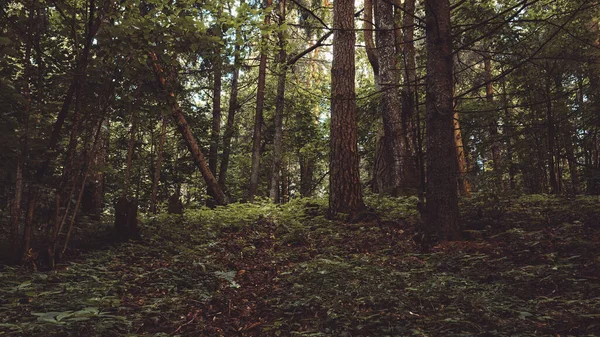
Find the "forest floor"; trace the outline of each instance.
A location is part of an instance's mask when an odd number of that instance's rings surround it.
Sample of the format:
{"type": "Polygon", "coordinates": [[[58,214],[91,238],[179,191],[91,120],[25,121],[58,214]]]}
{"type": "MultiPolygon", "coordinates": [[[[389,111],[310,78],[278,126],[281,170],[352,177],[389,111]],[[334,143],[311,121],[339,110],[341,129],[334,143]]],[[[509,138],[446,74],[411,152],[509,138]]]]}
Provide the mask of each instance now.
{"type": "Polygon", "coordinates": [[[69,251],[58,271],[33,273],[25,267],[0,266],[0,336],[345,336],[600,336],[600,201],[596,198],[564,199],[538,195],[508,198],[481,195],[461,205],[467,240],[435,246],[430,253],[421,253],[413,240],[413,225],[418,222],[414,198],[368,200],[379,217],[366,222],[352,223],[324,219],[325,200],[300,200],[278,207],[265,202],[256,204],[235,204],[213,210],[203,209],[187,212],[185,216],[160,216],[143,220],[142,240],[102,246],[93,243],[106,227],[84,226],[78,229],[79,242],[69,251]]]}

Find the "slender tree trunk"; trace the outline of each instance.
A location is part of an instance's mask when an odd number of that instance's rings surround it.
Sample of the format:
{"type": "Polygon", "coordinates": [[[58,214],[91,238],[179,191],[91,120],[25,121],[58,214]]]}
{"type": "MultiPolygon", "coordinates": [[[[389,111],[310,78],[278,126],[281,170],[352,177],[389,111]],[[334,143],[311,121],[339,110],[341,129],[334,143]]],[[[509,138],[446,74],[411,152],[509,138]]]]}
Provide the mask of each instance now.
{"type": "MultiPolygon", "coordinates": [[[[492,141],[491,151],[492,155],[492,165],[493,169],[499,180],[500,186],[502,188],[502,178],[501,159],[500,144],[498,138],[499,134],[498,133],[497,118],[493,118],[490,124],[489,133],[490,131],[490,137],[492,141]]],[[[489,54],[484,57],[484,64],[486,87],[486,100],[492,107],[494,103],[494,95],[492,79],[492,70],[491,57],[489,54]]]]}
{"type": "Polygon", "coordinates": [[[131,171],[133,164],[133,157],[135,145],[135,140],[137,131],[138,117],[138,108],[137,104],[141,93],[141,81],[137,86],[134,100],[131,104],[132,109],[132,113],[130,129],[130,137],[128,145],[128,151],[127,156],[126,169],[124,181],[121,197],[125,199],[128,197],[131,177],[131,171]]]}
{"type": "Polygon", "coordinates": [[[425,247],[437,241],[455,240],[460,238],[457,187],[457,162],[454,156],[455,148],[453,137],[453,65],[450,14],[450,4],[448,0],[425,0],[426,19],[427,75],[426,85],[427,95],[426,107],[427,111],[427,194],[425,230],[426,238],[423,243],[425,247]]]}
{"type": "MultiPolygon", "coordinates": [[[[221,120],[221,100],[222,78],[222,61],[220,53],[220,48],[217,48],[215,55],[213,77],[214,75],[212,109],[212,125],[208,161],[209,159],[209,167],[213,175],[217,176],[218,154],[221,120]]],[[[219,38],[221,37],[219,31],[219,38]]]]}
{"type": "Polygon", "coordinates": [[[152,192],[150,209],[153,214],[157,214],[157,202],[158,192],[160,181],[160,175],[161,171],[164,152],[164,145],[166,137],[167,125],[167,119],[164,117],[162,117],[161,131],[157,153],[157,159],[155,167],[154,175],[152,192]]]}
{"type": "MultiPolygon", "coordinates": [[[[364,13],[363,32],[365,43],[365,48],[367,55],[369,61],[373,70],[375,79],[375,84],[378,85],[380,81],[379,80],[379,66],[378,53],[373,37],[373,33],[375,32],[373,14],[373,0],[364,0],[364,13]]],[[[377,87],[376,90],[380,90],[377,87]]]]}
{"type": "Polygon", "coordinates": [[[274,125],[275,129],[274,142],[273,160],[271,176],[271,186],[269,196],[276,203],[281,202],[280,193],[280,175],[282,163],[283,129],[283,119],[285,104],[285,89],[287,69],[287,57],[284,33],[280,28],[285,22],[285,10],[286,0],[280,0],[279,7],[280,5],[279,28],[278,36],[279,42],[279,62],[278,72],[279,70],[277,85],[276,104],[274,118],[274,125]]]}
{"type": "Polygon", "coordinates": [[[156,54],[152,52],[150,54],[154,74],[161,89],[166,91],[168,102],[171,106],[171,115],[177,126],[189,150],[207,185],[207,189],[209,194],[215,201],[217,205],[224,205],[228,203],[227,198],[216,179],[210,170],[203,154],[180,108],[175,99],[175,93],[167,89],[166,79],[163,74],[163,70],[158,63],[158,58],[156,54]]]}
{"type": "Polygon", "coordinates": [[[330,143],[331,149],[330,172],[330,191],[329,198],[330,216],[339,213],[356,213],[364,208],[361,190],[359,171],[359,161],[357,141],[356,105],[355,88],[355,55],[354,0],[336,0],[333,5],[333,26],[334,30],[333,45],[333,57],[331,73],[331,124],[330,143]]]}
{"type": "Polygon", "coordinates": [[[551,97],[551,86],[550,81],[551,80],[547,79],[546,88],[547,97],[546,110],[547,134],[548,156],[549,179],[550,181],[550,194],[559,194],[559,185],[557,173],[555,151],[555,129],[552,109],[553,109],[551,97]]]}
{"type": "MultiPolygon", "coordinates": [[[[267,51],[263,49],[260,54],[259,73],[258,78],[257,91],[256,108],[254,120],[253,146],[252,151],[252,161],[251,174],[249,188],[249,194],[248,198],[250,202],[253,202],[258,189],[258,184],[260,169],[260,157],[262,134],[263,115],[265,91],[266,77],[267,51]]],[[[268,12],[265,16],[264,23],[265,27],[270,24],[270,16],[268,12]]],[[[261,44],[264,46],[267,42],[267,36],[263,34],[261,44]]],[[[272,0],[265,0],[265,8],[271,7],[272,0]]]]}
{"type": "Polygon", "coordinates": [[[506,143],[507,155],[506,159],[509,164],[508,172],[509,174],[509,186],[510,190],[514,192],[516,189],[516,181],[515,177],[517,172],[517,164],[514,160],[513,149],[513,143],[514,131],[513,126],[510,126],[511,121],[511,116],[510,111],[508,105],[508,95],[506,87],[506,80],[503,78],[501,82],[503,92],[502,99],[502,104],[504,108],[504,120],[509,126],[505,127],[504,129],[506,133],[507,145],[506,143]]]}
{"type": "Polygon", "coordinates": [[[467,198],[471,198],[471,187],[469,182],[467,178],[468,170],[462,136],[460,126],[458,112],[455,111],[453,117],[454,141],[454,147],[456,151],[456,158],[458,165],[458,188],[460,195],[467,198]]]}
{"type": "Polygon", "coordinates": [[[15,262],[18,262],[19,256],[20,240],[19,236],[20,232],[20,227],[21,207],[23,191],[23,174],[28,156],[28,143],[29,123],[32,106],[31,90],[30,86],[31,80],[31,58],[33,34],[33,27],[35,23],[35,8],[38,1],[33,1],[30,9],[29,7],[29,17],[25,56],[24,63],[24,80],[25,84],[23,88],[23,95],[25,100],[24,115],[22,134],[19,141],[19,145],[20,151],[18,155],[15,176],[15,188],[11,212],[11,223],[9,237],[11,244],[11,254],[14,254],[15,262]]]}
{"type": "Polygon", "coordinates": [[[38,200],[37,199],[39,192],[31,190],[37,188],[30,186],[30,191],[29,193],[30,197],[28,201],[27,211],[26,213],[24,229],[22,243],[23,241],[22,253],[22,257],[25,257],[29,251],[31,247],[31,243],[33,227],[33,222],[38,200]]]}
{"type": "MultiPolygon", "coordinates": [[[[219,184],[223,190],[226,190],[226,180],[230,154],[231,152],[231,141],[233,137],[235,129],[235,118],[236,112],[239,108],[238,97],[239,78],[241,63],[241,47],[236,43],[234,54],[234,58],[231,88],[227,119],[223,140],[223,151],[219,173],[218,180],[219,184]]],[[[241,28],[236,28],[236,38],[241,35],[241,28]]]]}

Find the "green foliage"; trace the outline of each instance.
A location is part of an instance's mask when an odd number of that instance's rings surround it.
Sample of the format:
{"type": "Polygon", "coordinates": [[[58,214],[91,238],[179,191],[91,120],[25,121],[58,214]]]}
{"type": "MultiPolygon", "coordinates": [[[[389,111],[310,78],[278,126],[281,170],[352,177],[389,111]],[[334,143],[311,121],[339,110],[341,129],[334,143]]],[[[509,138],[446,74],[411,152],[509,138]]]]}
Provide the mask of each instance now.
{"type": "MultiPolygon", "coordinates": [[[[0,333],[30,336],[42,335],[55,336],[78,335],[102,336],[179,334],[188,335],[240,334],[244,336],[425,336],[506,335],[533,336],[552,334],[597,335],[597,301],[600,291],[594,276],[600,271],[598,244],[598,199],[589,197],[570,200],[541,195],[509,199],[476,194],[472,200],[462,200],[466,223],[494,220],[493,226],[477,239],[435,246],[431,253],[421,254],[412,240],[412,229],[409,225],[387,221],[351,224],[324,219],[326,199],[298,199],[279,207],[263,199],[255,204],[234,204],[212,210],[205,208],[187,212],[183,216],[161,215],[142,219],[142,240],[101,248],[78,245],[67,265],[61,265],[55,273],[30,273],[1,265],[0,333]],[[490,216],[499,208],[505,215],[497,220],[490,216]]],[[[392,214],[400,220],[414,216],[411,198],[384,198],[377,214],[383,218],[392,214]]],[[[376,208],[376,198],[369,203],[376,208]]]]}

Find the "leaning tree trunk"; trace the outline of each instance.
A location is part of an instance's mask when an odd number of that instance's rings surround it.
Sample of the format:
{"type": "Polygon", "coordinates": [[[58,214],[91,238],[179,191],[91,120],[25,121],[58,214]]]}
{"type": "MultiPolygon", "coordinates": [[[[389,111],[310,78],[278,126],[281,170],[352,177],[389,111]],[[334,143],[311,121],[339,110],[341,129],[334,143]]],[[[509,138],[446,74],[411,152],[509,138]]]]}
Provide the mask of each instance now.
{"type": "MultiPolygon", "coordinates": [[[[262,134],[263,115],[265,92],[266,76],[267,54],[267,50],[261,50],[259,68],[257,89],[256,106],[254,121],[254,130],[253,137],[252,158],[251,175],[250,180],[248,201],[253,202],[258,189],[258,184],[260,168],[260,157],[262,134]]],[[[270,16],[267,12],[265,16],[264,23],[265,27],[270,25],[270,16]]],[[[267,37],[265,33],[263,33],[261,44],[263,47],[267,42],[267,37]]],[[[272,0],[265,0],[265,8],[269,8],[272,4],[272,0]]]]}
{"type": "Polygon", "coordinates": [[[335,215],[339,213],[356,213],[364,208],[361,190],[359,171],[359,160],[357,142],[357,134],[355,84],[355,55],[354,0],[336,0],[333,6],[333,26],[334,30],[333,45],[333,57],[331,73],[331,96],[330,171],[330,190],[329,199],[330,215],[335,215]]]}
{"type": "Polygon", "coordinates": [[[460,238],[457,187],[457,163],[454,157],[453,124],[453,67],[450,13],[450,5],[449,0],[425,0],[426,20],[427,68],[426,91],[427,126],[427,174],[425,236],[424,244],[425,248],[437,241],[455,240],[460,238]]]}
{"type": "Polygon", "coordinates": [[[171,116],[177,125],[180,132],[189,150],[207,185],[208,194],[215,200],[216,205],[226,205],[228,200],[215,177],[210,170],[205,159],[204,155],[201,150],[175,98],[175,93],[168,89],[166,80],[162,69],[158,63],[158,57],[154,52],[150,52],[150,57],[154,74],[161,89],[166,91],[167,97],[171,106],[171,116]]]}

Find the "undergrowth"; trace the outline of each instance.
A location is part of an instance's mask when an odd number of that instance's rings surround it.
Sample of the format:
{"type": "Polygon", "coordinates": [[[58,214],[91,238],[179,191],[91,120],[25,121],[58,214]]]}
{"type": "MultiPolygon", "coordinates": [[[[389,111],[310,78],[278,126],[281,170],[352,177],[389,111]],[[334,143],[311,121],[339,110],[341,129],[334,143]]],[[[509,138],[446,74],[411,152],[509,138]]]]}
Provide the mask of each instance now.
{"type": "MultiPolygon", "coordinates": [[[[315,198],[295,200],[279,207],[265,200],[252,204],[234,204],[224,207],[189,210],[182,216],[168,215],[142,216],[142,240],[99,247],[80,241],[68,253],[56,272],[33,273],[25,268],[0,266],[0,335],[19,336],[422,336],[600,336],[600,203],[597,198],[581,197],[570,199],[540,195],[508,199],[489,195],[476,195],[473,199],[461,201],[462,219],[466,240],[436,246],[431,253],[423,254],[412,240],[415,225],[420,221],[415,198],[392,198],[366,197],[366,203],[379,215],[367,222],[351,223],[325,218],[327,201],[315,198]]],[[[90,240],[82,227],[78,233],[90,240]]]]}

